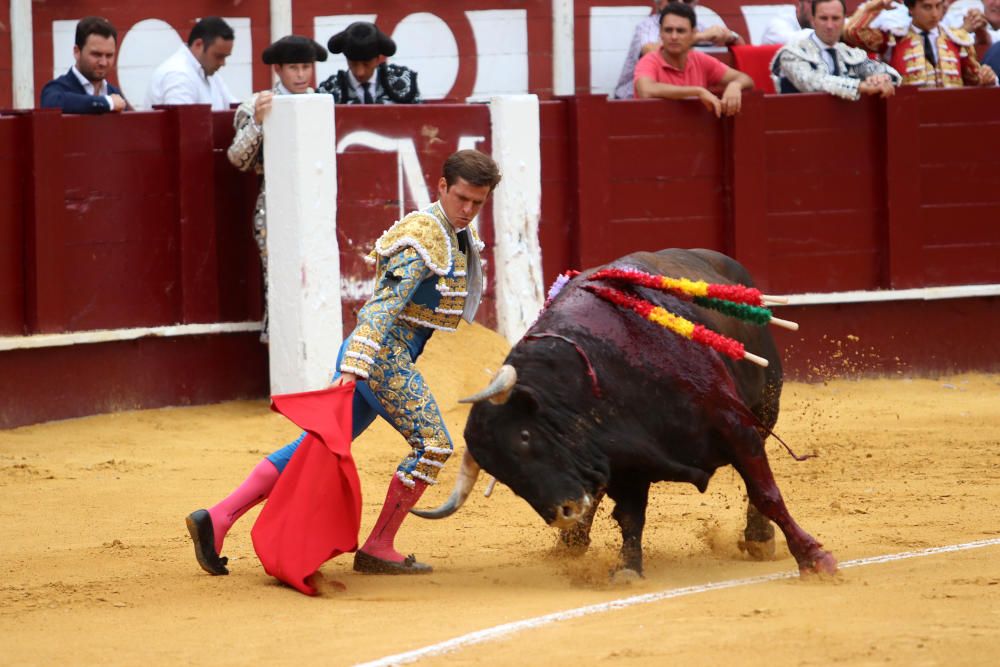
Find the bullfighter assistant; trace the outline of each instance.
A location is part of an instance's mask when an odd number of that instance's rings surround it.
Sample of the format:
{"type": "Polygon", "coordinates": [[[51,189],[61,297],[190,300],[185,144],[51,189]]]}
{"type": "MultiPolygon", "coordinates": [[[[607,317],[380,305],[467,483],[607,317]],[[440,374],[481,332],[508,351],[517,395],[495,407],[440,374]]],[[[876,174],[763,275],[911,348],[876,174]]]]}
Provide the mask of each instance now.
{"type": "MultiPolygon", "coordinates": [[[[446,161],[438,185],[439,200],[425,210],[407,215],[383,234],[375,244],[376,276],[374,294],[359,312],[357,326],[340,347],[335,384],[356,381],[353,403],[353,438],[363,432],[379,414],[391,424],[413,448],[393,474],[382,511],[367,541],[355,554],[354,569],[365,573],[429,573],[432,568],[394,550],[394,538],[404,518],[428,486],[432,484],[454,448],[436,402],[415,363],[435,329],[453,331],[462,319],[472,322],[482,296],[483,276],[480,255],[483,245],[470,225],[500,180],[499,168],[491,158],[473,149],[452,154],[446,161]]],[[[227,574],[226,559],[219,556],[227,531],[245,512],[266,498],[301,441],[303,436],[262,460],[238,488],[212,508],[194,512],[186,518],[199,564],[211,575],[227,574]]]]}

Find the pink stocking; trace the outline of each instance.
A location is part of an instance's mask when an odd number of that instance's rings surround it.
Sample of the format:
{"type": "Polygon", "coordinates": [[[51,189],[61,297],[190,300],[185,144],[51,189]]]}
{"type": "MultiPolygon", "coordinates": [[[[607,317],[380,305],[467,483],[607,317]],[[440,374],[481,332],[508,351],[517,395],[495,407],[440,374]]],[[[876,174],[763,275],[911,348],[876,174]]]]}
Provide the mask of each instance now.
{"type": "Polygon", "coordinates": [[[243,483],[224,499],[208,510],[213,527],[216,553],[221,554],[225,537],[231,527],[241,516],[268,496],[280,475],[278,470],[271,461],[266,458],[257,464],[243,483]]]}
{"type": "Polygon", "coordinates": [[[404,561],[404,556],[394,549],[394,538],[409,511],[417,502],[427,487],[427,483],[419,480],[414,480],[415,484],[413,488],[406,486],[395,474],[390,484],[382,510],[370,535],[360,551],[383,560],[400,563],[404,561]]]}

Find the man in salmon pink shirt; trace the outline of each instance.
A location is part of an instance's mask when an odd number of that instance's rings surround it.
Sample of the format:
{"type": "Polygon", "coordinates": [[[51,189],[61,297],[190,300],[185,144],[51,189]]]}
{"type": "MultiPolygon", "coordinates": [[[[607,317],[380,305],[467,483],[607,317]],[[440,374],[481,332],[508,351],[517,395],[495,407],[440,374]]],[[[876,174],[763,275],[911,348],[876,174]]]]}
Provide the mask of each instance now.
{"type": "Polygon", "coordinates": [[[695,12],[690,6],[679,2],[670,2],[660,13],[661,48],[644,55],[636,65],[634,78],[636,97],[642,99],[654,98],[673,99],[696,98],[718,117],[722,115],[732,116],[740,112],[742,91],[753,89],[753,81],[748,75],[731,68],[709,55],[693,49],[695,41],[695,12]],[[721,98],[710,92],[713,88],[722,91],[721,98]]]}

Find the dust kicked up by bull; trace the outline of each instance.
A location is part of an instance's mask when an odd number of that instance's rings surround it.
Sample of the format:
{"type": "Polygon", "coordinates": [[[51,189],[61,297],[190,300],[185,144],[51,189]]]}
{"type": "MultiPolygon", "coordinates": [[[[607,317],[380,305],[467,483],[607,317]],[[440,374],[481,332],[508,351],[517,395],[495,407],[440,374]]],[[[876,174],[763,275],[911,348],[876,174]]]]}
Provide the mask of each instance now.
{"type": "Polygon", "coordinates": [[[750,274],[736,261],[710,250],[669,250],[635,253],[575,276],[552,298],[534,325],[512,350],[491,385],[475,396],[464,434],[468,446],[452,497],[437,509],[413,511],[424,518],[442,518],[455,512],[465,500],[482,468],[527,501],[546,522],[559,529],[567,546],[588,547],[591,522],[604,495],[616,502],[612,514],[622,530],[620,569],[643,572],[642,539],[650,484],[661,481],[688,482],[703,492],[717,468],[731,464],[744,479],[750,500],[745,537],[751,554],[773,553],[773,521],[781,529],[802,573],[836,573],[837,560],[791,518],[769,466],[763,442],[777,421],[782,383],[781,362],[768,329],[649,286],[614,284],[607,269],[686,278],[725,285],[752,285],[750,274]],[[707,346],[671,332],[599,295],[600,290],[630,289],[629,295],[731,340],[760,356],[759,365],[738,361],[707,346]]]}

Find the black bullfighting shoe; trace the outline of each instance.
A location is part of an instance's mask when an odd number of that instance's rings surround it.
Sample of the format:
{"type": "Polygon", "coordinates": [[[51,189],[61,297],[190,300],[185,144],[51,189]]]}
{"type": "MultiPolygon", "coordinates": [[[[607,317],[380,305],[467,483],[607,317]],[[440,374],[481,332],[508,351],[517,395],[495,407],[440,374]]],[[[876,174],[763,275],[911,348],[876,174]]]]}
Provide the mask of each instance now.
{"type": "Polygon", "coordinates": [[[368,574],[430,574],[433,570],[432,566],[418,562],[413,554],[408,555],[403,561],[399,563],[378,558],[359,550],[355,554],[353,570],[368,574]]]}
{"type": "Polygon", "coordinates": [[[195,554],[198,562],[204,571],[212,575],[228,575],[230,571],[225,567],[228,561],[227,557],[220,557],[214,547],[214,531],[210,515],[205,509],[199,509],[186,517],[186,525],[194,544],[195,554]]]}

